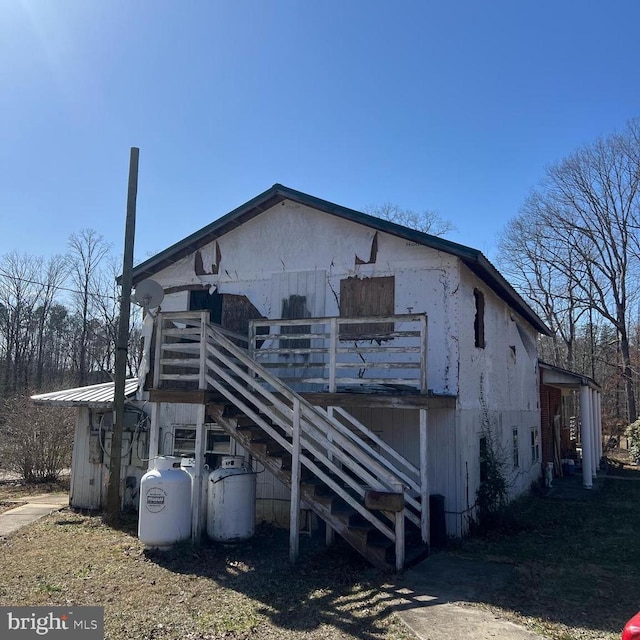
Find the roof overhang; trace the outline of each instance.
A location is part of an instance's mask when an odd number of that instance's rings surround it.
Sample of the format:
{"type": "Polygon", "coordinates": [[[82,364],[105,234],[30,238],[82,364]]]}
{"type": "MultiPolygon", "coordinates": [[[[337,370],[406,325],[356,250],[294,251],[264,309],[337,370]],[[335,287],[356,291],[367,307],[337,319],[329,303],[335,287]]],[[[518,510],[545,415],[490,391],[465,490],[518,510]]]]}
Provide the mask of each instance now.
{"type": "MultiPolygon", "coordinates": [[[[36,404],[41,405],[59,407],[85,407],[99,409],[111,409],[114,405],[115,385],[114,381],[100,384],[57,391],[31,396],[31,400],[36,404]]],[[[139,381],[136,377],[125,381],[125,398],[131,398],[135,396],[139,381]]]]}
{"type": "Polygon", "coordinates": [[[151,276],[217,239],[283,201],[288,200],[317,209],[321,211],[407,240],[457,257],[498,295],[523,317],[541,334],[552,335],[551,331],[542,320],[480,251],[457,243],[344,207],[290,188],[280,184],[276,184],[263,193],[133,268],[133,285],[151,276]]]}
{"type": "Polygon", "coordinates": [[[583,386],[587,386],[593,389],[599,390],[602,388],[590,377],[551,365],[542,361],[538,361],[541,372],[541,380],[543,384],[550,386],[567,389],[576,389],[583,386]]]}

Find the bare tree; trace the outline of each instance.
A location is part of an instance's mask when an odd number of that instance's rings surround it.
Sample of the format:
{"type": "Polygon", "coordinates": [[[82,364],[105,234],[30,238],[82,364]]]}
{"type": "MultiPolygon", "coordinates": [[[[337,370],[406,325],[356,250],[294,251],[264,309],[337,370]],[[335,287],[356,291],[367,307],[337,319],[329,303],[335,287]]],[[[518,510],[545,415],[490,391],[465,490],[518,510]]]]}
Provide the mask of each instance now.
{"type": "Polygon", "coordinates": [[[90,328],[95,310],[95,300],[104,294],[100,290],[97,280],[100,266],[105,256],[109,253],[110,247],[96,231],[91,229],[84,229],[77,233],[72,234],[69,239],[71,274],[71,279],[76,290],[73,295],[74,305],[80,320],[80,329],[78,339],[77,367],[78,371],[77,385],[82,386],[87,382],[90,328]]]}
{"type": "Polygon", "coordinates": [[[638,418],[631,357],[629,323],[639,290],[637,285],[640,268],[640,133],[640,120],[631,120],[624,130],[580,149],[558,164],[547,169],[545,179],[535,188],[523,207],[520,217],[525,227],[534,219],[539,246],[543,249],[539,257],[545,264],[544,268],[561,275],[569,287],[564,293],[556,287],[549,287],[548,296],[567,300],[572,295],[572,304],[578,309],[591,310],[611,324],[616,332],[627,406],[627,419],[631,422],[638,418]]]}
{"type": "Polygon", "coordinates": [[[520,216],[510,221],[500,238],[498,263],[501,269],[511,282],[528,300],[543,320],[554,332],[552,336],[541,340],[541,357],[555,366],[571,369],[575,368],[575,346],[578,323],[587,310],[576,298],[574,277],[571,270],[558,268],[556,257],[561,253],[569,266],[577,257],[570,242],[565,242],[563,238],[558,238],[551,244],[544,223],[535,213],[525,208],[520,216]]]}
{"type": "Polygon", "coordinates": [[[43,382],[43,375],[45,364],[44,359],[46,348],[44,337],[48,321],[60,287],[67,277],[69,270],[69,264],[66,256],[55,255],[47,261],[41,273],[41,280],[42,284],[40,305],[37,311],[37,361],[35,385],[37,389],[41,389],[43,382]]]}
{"type": "Polygon", "coordinates": [[[392,222],[426,233],[437,236],[443,236],[455,230],[453,223],[441,217],[438,212],[431,210],[426,210],[419,213],[409,209],[403,209],[395,204],[387,202],[381,205],[365,207],[364,211],[370,215],[392,222]]]}
{"type": "Polygon", "coordinates": [[[42,287],[39,280],[42,259],[13,251],[0,257],[0,302],[3,308],[2,319],[2,328],[5,366],[4,371],[4,391],[9,394],[16,391],[27,385],[29,372],[28,361],[35,344],[33,326],[34,311],[40,299],[42,287]]]}

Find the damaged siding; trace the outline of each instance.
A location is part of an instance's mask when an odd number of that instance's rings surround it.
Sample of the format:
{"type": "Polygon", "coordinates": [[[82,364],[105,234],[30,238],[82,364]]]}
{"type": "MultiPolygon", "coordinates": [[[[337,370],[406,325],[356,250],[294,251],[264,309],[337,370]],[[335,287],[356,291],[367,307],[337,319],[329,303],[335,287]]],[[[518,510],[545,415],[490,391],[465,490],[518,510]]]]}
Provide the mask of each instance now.
{"type": "MultiPolygon", "coordinates": [[[[304,297],[307,311],[312,317],[339,316],[344,303],[342,299],[350,294],[342,290],[342,281],[394,278],[393,303],[386,306],[396,314],[426,312],[428,316],[429,336],[428,388],[436,393],[457,394],[458,339],[456,318],[459,277],[455,257],[286,200],[199,250],[202,267],[197,269],[195,254],[180,260],[154,276],[166,289],[208,286],[210,291],[246,297],[260,315],[267,318],[282,318],[283,301],[295,295],[304,297]],[[218,266],[217,273],[211,267],[214,263],[218,266]]],[[[188,310],[188,294],[181,290],[166,297],[162,310],[188,310]]]]}

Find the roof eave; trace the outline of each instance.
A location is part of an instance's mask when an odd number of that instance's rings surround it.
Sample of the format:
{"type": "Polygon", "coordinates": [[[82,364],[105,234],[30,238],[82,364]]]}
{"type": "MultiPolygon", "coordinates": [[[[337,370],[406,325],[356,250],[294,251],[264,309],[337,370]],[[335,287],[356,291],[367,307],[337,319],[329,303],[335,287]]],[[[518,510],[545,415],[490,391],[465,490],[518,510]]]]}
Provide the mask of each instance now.
{"type": "Polygon", "coordinates": [[[290,188],[277,183],[270,188],[237,208],[137,266],[133,271],[133,280],[134,284],[181,259],[280,202],[287,199],[369,227],[458,257],[477,275],[486,282],[539,332],[545,335],[552,335],[551,331],[530,307],[480,251],[439,237],[428,234],[345,207],[290,188]]]}

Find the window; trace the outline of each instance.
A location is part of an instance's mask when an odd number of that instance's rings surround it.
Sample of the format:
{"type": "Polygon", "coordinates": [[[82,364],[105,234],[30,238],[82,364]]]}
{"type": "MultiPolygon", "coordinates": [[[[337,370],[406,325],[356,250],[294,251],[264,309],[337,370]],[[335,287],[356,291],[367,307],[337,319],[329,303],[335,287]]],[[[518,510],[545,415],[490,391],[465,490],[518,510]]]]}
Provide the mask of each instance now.
{"type": "Polygon", "coordinates": [[[487,438],[483,436],[479,440],[479,454],[480,476],[480,481],[481,483],[486,481],[488,477],[487,444],[487,438]]]}
{"type": "Polygon", "coordinates": [[[478,348],[485,348],[484,316],[485,310],[485,305],[484,294],[478,289],[474,289],[475,309],[474,329],[475,339],[475,346],[478,348]]]}
{"type": "Polygon", "coordinates": [[[206,290],[194,290],[190,292],[189,303],[189,310],[194,311],[204,311],[206,310],[210,312],[210,322],[220,324],[222,316],[222,304],[223,296],[216,291],[211,294],[206,290]]]}
{"type": "Polygon", "coordinates": [[[539,429],[535,428],[531,430],[531,455],[532,463],[538,462],[540,458],[539,435],[538,430],[539,429]]]}
{"type": "MultiPolygon", "coordinates": [[[[392,316],[395,310],[395,280],[394,276],[383,277],[363,278],[351,277],[340,281],[340,317],[349,317],[392,316]]],[[[342,325],[340,339],[380,339],[380,334],[393,332],[394,328],[393,323],[362,323],[364,324],[342,325]]]]}
{"type": "Polygon", "coordinates": [[[518,469],[519,465],[519,451],[518,432],[518,428],[513,428],[512,431],[513,455],[513,467],[518,469]]]}
{"type": "MultiPolygon", "coordinates": [[[[207,426],[207,439],[205,447],[205,460],[210,469],[214,469],[219,466],[222,456],[231,454],[231,444],[230,437],[221,429],[217,425],[211,424],[207,426]]],[[[174,440],[173,455],[185,457],[193,456],[195,452],[196,426],[177,426],[174,431],[174,440]]]]}
{"type": "MultiPolygon", "coordinates": [[[[292,319],[309,318],[310,314],[307,308],[306,296],[296,295],[292,295],[287,299],[283,299],[282,303],[281,318],[292,319]]],[[[281,338],[280,343],[280,349],[309,349],[311,344],[308,338],[293,339],[287,338],[281,338]]],[[[281,335],[309,334],[311,331],[311,325],[295,325],[293,326],[281,326],[281,335]]]]}

